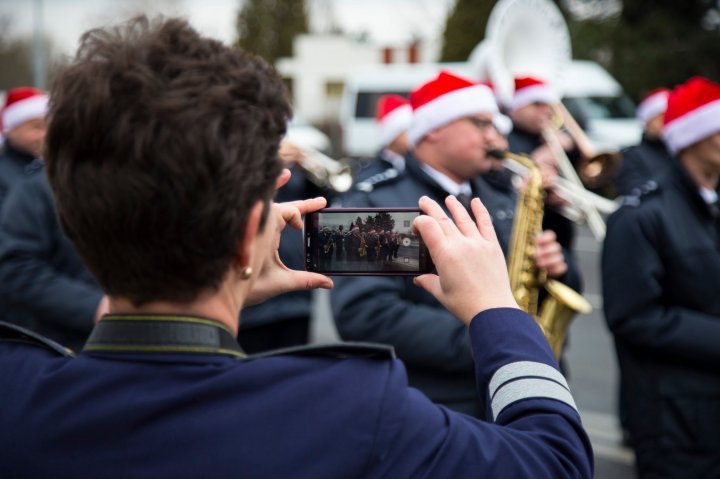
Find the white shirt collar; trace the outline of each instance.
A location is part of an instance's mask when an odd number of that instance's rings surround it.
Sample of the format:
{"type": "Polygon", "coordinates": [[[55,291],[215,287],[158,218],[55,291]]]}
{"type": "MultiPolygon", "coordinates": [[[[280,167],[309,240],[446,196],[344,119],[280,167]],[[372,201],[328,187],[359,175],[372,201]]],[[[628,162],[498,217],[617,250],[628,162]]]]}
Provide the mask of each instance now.
{"type": "Polygon", "coordinates": [[[384,160],[388,162],[399,172],[403,172],[405,168],[405,160],[403,156],[396,153],[386,148],[381,151],[381,156],[384,160]]]}
{"type": "Polygon", "coordinates": [[[420,163],[421,169],[426,173],[444,189],[447,193],[457,196],[460,192],[472,197],[472,191],[469,180],[459,184],[444,174],[424,163],[420,163]]]}

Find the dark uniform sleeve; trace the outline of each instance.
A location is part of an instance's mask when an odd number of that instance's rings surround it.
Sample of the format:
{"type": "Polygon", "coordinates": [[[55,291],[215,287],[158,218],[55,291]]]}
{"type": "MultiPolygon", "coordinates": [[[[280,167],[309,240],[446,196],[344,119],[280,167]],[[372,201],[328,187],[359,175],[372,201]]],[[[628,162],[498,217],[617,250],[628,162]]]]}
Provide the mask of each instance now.
{"type": "Polygon", "coordinates": [[[478,385],[492,405],[492,422],[484,422],[433,404],[417,391],[405,387],[402,367],[395,367],[388,378],[385,399],[378,422],[378,431],[369,477],[458,478],[472,477],[515,478],[592,478],[592,451],[565,380],[559,371],[540,329],[530,317],[515,309],[497,309],[478,314],[469,328],[474,351],[478,385]]]}
{"type": "Polygon", "coordinates": [[[61,323],[65,327],[89,333],[92,328],[94,316],[103,293],[91,284],[68,276],[55,269],[49,259],[55,242],[61,240],[52,200],[49,191],[44,191],[42,183],[33,177],[12,189],[0,216],[0,286],[3,294],[45,321],[61,323]]]}
{"type": "Polygon", "coordinates": [[[666,306],[664,302],[664,278],[666,274],[660,254],[664,249],[658,235],[659,217],[638,214],[639,209],[625,206],[610,218],[602,256],[603,293],[605,316],[609,326],[617,338],[630,345],[692,360],[702,358],[705,363],[719,364],[720,352],[717,339],[720,335],[720,322],[717,317],[684,307],[666,306]]]}
{"type": "Polygon", "coordinates": [[[617,174],[614,182],[618,195],[627,195],[631,194],[632,190],[646,182],[649,178],[651,173],[647,171],[643,164],[637,147],[632,147],[622,151],[622,160],[621,167],[617,174]]]}

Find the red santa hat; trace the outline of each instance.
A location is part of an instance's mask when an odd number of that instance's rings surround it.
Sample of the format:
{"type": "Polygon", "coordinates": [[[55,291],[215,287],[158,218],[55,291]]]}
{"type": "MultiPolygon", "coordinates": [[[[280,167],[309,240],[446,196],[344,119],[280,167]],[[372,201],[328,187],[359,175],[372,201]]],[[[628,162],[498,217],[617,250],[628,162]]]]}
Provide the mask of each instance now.
{"type": "Polygon", "coordinates": [[[48,97],[43,91],[30,87],[18,87],[7,92],[5,103],[2,112],[2,130],[7,133],[26,121],[33,119],[44,118],[47,112],[48,97]]]}
{"type": "Polygon", "coordinates": [[[482,113],[498,114],[498,108],[492,92],[486,85],[475,84],[471,81],[442,70],[437,77],[421,86],[411,93],[410,100],[413,110],[413,118],[408,133],[409,143],[414,146],[429,132],[462,117],[471,116],[482,113]]]}
{"type": "Polygon", "coordinates": [[[667,108],[667,101],[670,91],[668,88],[658,88],[653,90],[646,95],[638,106],[636,113],[637,118],[646,124],[659,115],[664,114],[667,108]]]}
{"type": "Polygon", "coordinates": [[[398,135],[407,131],[410,126],[412,119],[412,108],[408,100],[398,95],[384,95],[378,100],[376,116],[380,132],[380,140],[383,147],[387,146],[393,142],[398,135]]]}
{"type": "Polygon", "coordinates": [[[528,76],[515,78],[514,83],[514,95],[507,108],[512,111],[537,102],[549,104],[554,104],[559,102],[559,97],[548,83],[541,79],[528,76]]]}
{"type": "Polygon", "coordinates": [[[675,153],[720,131],[720,85],[701,77],[693,77],[684,84],[677,87],[669,94],[667,109],[665,113],[662,135],[665,142],[671,152],[675,153]]]}

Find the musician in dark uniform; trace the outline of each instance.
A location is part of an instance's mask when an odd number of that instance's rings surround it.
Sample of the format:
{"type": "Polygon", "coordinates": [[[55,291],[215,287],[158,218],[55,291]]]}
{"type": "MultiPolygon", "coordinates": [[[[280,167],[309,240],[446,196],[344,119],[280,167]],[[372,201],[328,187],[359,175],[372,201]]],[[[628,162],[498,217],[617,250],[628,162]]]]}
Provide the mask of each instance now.
{"type": "Polygon", "coordinates": [[[403,364],[393,358],[390,347],[346,344],[333,347],[306,347],[247,357],[235,341],[240,308],[288,290],[333,286],[327,277],[285,268],[277,258],[278,235],[285,226],[301,227],[301,215],[325,206],[324,198],[287,204],[272,203],[274,190],[288,180],[276,152],[291,112],[283,82],[271,67],[257,57],[200,36],[182,19],[165,19],[149,24],[142,17],[125,26],[85,34],[77,58],[56,76],[47,149],[48,170],[61,221],[88,266],[110,296],[110,313],[98,323],[83,351],[74,359],[58,344],[3,323],[0,327],[0,478],[250,477],[255,478],[414,478],[418,477],[591,478],[592,452],[571,395],[538,326],[518,308],[511,294],[503,257],[486,210],[477,199],[473,205],[476,224],[455,200],[447,203],[459,227],[429,198],[419,202],[426,214],[414,222],[418,232],[426,241],[440,273],[417,279],[468,326],[477,365],[478,393],[488,398],[493,423],[482,422],[435,405],[416,390],[408,388],[403,364]]]}
{"type": "Polygon", "coordinates": [[[356,171],[354,177],[356,182],[362,181],[382,172],[392,167],[400,173],[404,171],[405,163],[404,156],[409,147],[407,134],[412,118],[412,109],[408,100],[398,95],[391,94],[381,96],[376,106],[376,121],[380,145],[380,149],[375,157],[366,165],[356,171]]]}
{"type": "Polygon", "coordinates": [[[639,105],[637,111],[637,116],[644,126],[641,142],[622,151],[622,163],[613,183],[618,195],[632,195],[634,189],[641,186],[650,180],[660,178],[672,166],[673,160],[661,136],[664,114],[667,107],[667,101],[669,90],[665,88],[660,88],[650,92],[639,105]]]}
{"type": "MultiPolygon", "coordinates": [[[[543,131],[550,127],[553,114],[553,105],[561,101],[550,85],[542,79],[533,77],[517,77],[514,82],[514,95],[510,104],[506,106],[514,127],[507,137],[511,152],[531,156],[540,167],[546,189],[545,212],[543,219],[543,228],[554,231],[561,245],[568,251],[572,249],[575,233],[575,226],[571,221],[561,215],[559,211],[565,201],[557,195],[552,187],[558,172],[558,162],[555,153],[545,141],[543,131]]],[[[560,144],[572,163],[576,163],[580,157],[573,140],[567,133],[557,131],[556,135],[560,144]]]]}
{"type": "Polygon", "coordinates": [[[663,177],[639,187],[637,193],[625,198],[623,206],[610,217],[602,258],[603,291],[605,316],[615,340],[626,395],[627,417],[641,478],[671,478],[720,477],[720,349],[717,344],[720,333],[720,210],[718,206],[718,188],[720,176],[720,85],[701,78],[694,78],[670,92],[662,136],[674,157],[671,167],[663,177]]]}
{"type": "MultiPolygon", "coordinates": [[[[486,148],[494,142],[495,129],[491,120],[498,111],[492,92],[485,85],[475,85],[466,79],[444,72],[418,89],[410,96],[415,113],[409,136],[413,149],[406,157],[406,171],[398,176],[393,169],[358,184],[355,190],[343,197],[343,207],[412,207],[423,194],[441,202],[449,193],[464,198],[479,197],[490,211],[503,250],[507,251],[510,239],[516,198],[501,193],[479,176],[491,168],[491,161],[485,153],[486,148]]],[[[379,342],[393,345],[407,366],[411,385],[421,389],[434,401],[475,416],[484,417],[486,412],[474,391],[472,351],[463,327],[429,294],[414,284],[411,277],[345,277],[336,279],[336,286],[330,297],[337,329],[343,339],[379,342]]],[[[560,278],[572,285],[577,281],[577,271],[566,263],[560,247],[551,233],[543,233],[537,244],[537,264],[553,277],[560,278]]]]}

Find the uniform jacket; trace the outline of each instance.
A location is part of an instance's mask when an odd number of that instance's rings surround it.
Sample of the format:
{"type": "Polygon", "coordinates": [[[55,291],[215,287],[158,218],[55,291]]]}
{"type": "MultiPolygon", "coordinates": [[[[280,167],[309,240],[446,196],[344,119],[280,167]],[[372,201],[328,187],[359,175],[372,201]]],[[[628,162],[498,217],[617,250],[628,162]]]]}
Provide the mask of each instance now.
{"type": "Polygon", "coordinates": [[[602,258],[603,295],[606,320],[614,335],[628,399],[628,417],[633,439],[637,444],[638,464],[651,477],[720,477],[720,373],[720,225],[717,208],[708,207],[684,169],[675,161],[670,170],[658,183],[652,181],[639,188],[609,220],[602,258]]]}
{"type": "Polygon", "coordinates": [[[404,365],[396,359],[370,359],[364,354],[314,354],[312,349],[240,359],[224,352],[188,353],[86,351],[73,359],[20,338],[0,343],[0,478],[198,478],[245,477],[257,479],[418,478],[591,478],[593,454],[565,382],[540,331],[532,319],[516,309],[494,309],[479,314],[468,329],[477,364],[477,378],[480,394],[493,397],[493,419],[488,424],[433,404],[417,390],[408,388],[404,365]]]}
{"type": "Polygon", "coordinates": [[[54,201],[44,170],[40,170],[12,189],[0,215],[0,293],[7,306],[4,316],[5,321],[28,326],[37,331],[76,350],[80,349],[91,330],[96,310],[102,297],[102,292],[77,255],[73,246],[62,232],[55,214],[54,201]]]}
{"type": "Polygon", "coordinates": [[[650,139],[644,136],[639,144],[628,148],[622,151],[622,165],[615,179],[615,187],[618,195],[631,195],[634,189],[641,186],[651,179],[657,179],[665,173],[675,160],[671,156],[662,140],[658,139],[650,139]]]}
{"type": "Polygon", "coordinates": [[[13,147],[6,138],[0,154],[0,208],[8,194],[11,187],[40,168],[42,163],[31,155],[23,152],[13,147]]]}
{"type": "MultiPolygon", "coordinates": [[[[484,416],[484,406],[478,402],[473,379],[472,352],[464,326],[426,291],[414,285],[411,277],[374,276],[335,277],[335,286],[331,293],[331,305],[339,335],[346,340],[370,341],[392,345],[407,367],[411,385],[420,389],[434,401],[473,415],[484,416]]],[[[419,197],[426,195],[443,205],[447,193],[422,170],[412,155],[407,154],[405,173],[399,175],[393,170],[388,170],[386,177],[358,184],[357,190],[343,198],[343,207],[416,207],[419,197]]],[[[494,227],[502,247],[506,251],[510,240],[516,199],[500,193],[479,177],[471,183],[474,195],[479,197],[492,215],[494,227]]],[[[569,276],[577,277],[574,271],[569,276]]]]}
{"type": "Polygon", "coordinates": [[[368,164],[357,169],[354,173],[354,179],[356,183],[363,181],[377,174],[381,174],[390,168],[394,168],[394,165],[387,155],[395,153],[390,153],[385,149],[383,148],[372,158],[368,164]]]}

